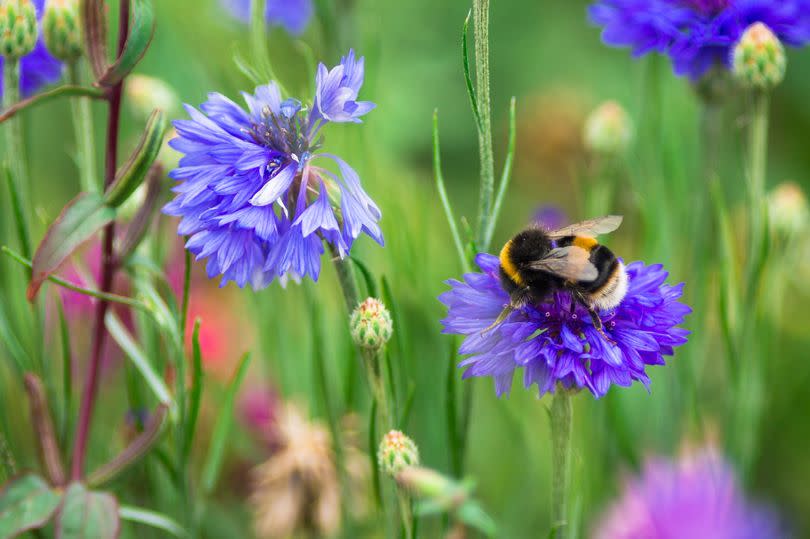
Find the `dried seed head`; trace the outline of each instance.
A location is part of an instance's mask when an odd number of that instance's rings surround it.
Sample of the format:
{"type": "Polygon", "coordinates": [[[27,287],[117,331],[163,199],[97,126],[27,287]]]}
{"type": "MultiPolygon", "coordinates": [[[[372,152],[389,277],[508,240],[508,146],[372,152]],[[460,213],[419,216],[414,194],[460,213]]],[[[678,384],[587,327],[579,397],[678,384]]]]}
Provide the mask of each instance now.
{"type": "Polygon", "coordinates": [[[759,22],[753,24],[747,28],[732,51],[733,71],[736,78],[743,86],[755,89],[764,90],[770,89],[778,85],[784,79],[786,68],[786,57],[783,45],[775,34],[764,24],[759,22]]]}

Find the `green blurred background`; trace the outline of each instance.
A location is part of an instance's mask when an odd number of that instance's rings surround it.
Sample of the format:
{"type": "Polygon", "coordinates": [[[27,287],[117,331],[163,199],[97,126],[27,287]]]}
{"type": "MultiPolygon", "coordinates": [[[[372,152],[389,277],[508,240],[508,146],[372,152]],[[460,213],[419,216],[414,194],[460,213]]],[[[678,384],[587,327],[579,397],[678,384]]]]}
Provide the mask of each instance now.
{"type": "MultiPolygon", "coordinates": [[[[461,273],[435,189],[432,170],[431,120],[434,109],[439,111],[444,173],[456,212],[474,222],[478,189],[477,137],[465,90],[461,61],[461,27],[470,5],[466,1],[340,1],[333,23],[316,20],[302,37],[317,58],[331,65],[351,46],[366,57],[366,83],[360,96],[378,103],[363,125],[329,126],[325,145],[353,165],[383,212],[384,250],[365,238],[358,243],[357,254],[378,274],[388,277],[401,319],[392,345],[402,353],[395,369],[401,395],[413,387],[415,404],[407,431],[418,442],[424,463],[449,472],[446,378],[454,340],[439,333],[444,307],[435,299],[446,287],[442,282],[461,273]]],[[[509,98],[517,96],[518,146],[513,183],[495,237],[496,246],[527,223],[539,205],[561,206],[572,219],[581,219],[588,186],[580,129],[589,111],[608,98],[623,104],[638,125],[643,124],[642,81],[651,61],[633,61],[627,51],[603,47],[597,30],[586,23],[586,2],[513,1],[491,3],[492,97],[497,169],[503,161],[509,98]]],[[[702,350],[681,349],[666,367],[651,368],[652,394],[637,385],[629,389],[615,388],[601,402],[584,393],[575,400],[575,510],[581,517],[581,536],[621,484],[620,478],[648,454],[676,455],[686,441],[722,440],[728,383],[711,315],[705,328],[689,328],[710,333],[702,350]],[[685,403],[679,387],[686,378],[697,387],[699,407],[685,403]],[[690,353],[698,367],[694,377],[678,362],[690,353]]],[[[225,373],[252,342],[255,352],[253,386],[265,379],[288,396],[309,400],[312,414],[323,417],[323,406],[313,387],[311,360],[313,326],[304,288],[315,294],[324,311],[323,332],[330,380],[344,380],[349,343],[334,271],[327,264],[318,285],[272,287],[259,293],[201,286],[209,304],[230,305],[229,315],[209,310],[208,322],[237,328],[225,337],[225,373]]],[[[478,495],[506,538],[543,536],[549,521],[550,448],[546,404],[517,379],[510,398],[497,399],[490,380],[467,380],[475,387],[466,473],[478,479],[478,495]]],[[[767,398],[761,448],[750,483],[752,495],[772,503],[792,519],[800,533],[810,538],[810,493],[803,478],[810,477],[808,390],[810,379],[808,288],[806,280],[790,283],[767,363],[767,398]]],[[[152,48],[137,71],[169,83],[184,102],[197,106],[211,90],[236,98],[252,84],[233,64],[234,52],[249,53],[246,28],[226,17],[215,0],[157,1],[158,27],[152,48]]],[[[78,190],[69,109],[65,103],[52,103],[30,112],[26,119],[39,228],[34,238],[78,190]]],[[[768,186],[790,179],[807,189],[810,155],[808,151],[810,52],[790,50],[787,80],[774,94],[768,186]]],[[[687,81],[673,77],[662,63],[664,79],[660,150],[664,156],[666,178],[678,193],[702,192],[699,159],[697,99],[687,81]]],[[[653,196],[640,178],[621,182],[616,211],[628,213],[624,227],[607,242],[626,259],[667,264],[673,284],[689,279],[685,256],[693,240],[683,227],[670,227],[669,235],[645,240],[637,209],[653,196]]],[[[225,474],[203,528],[213,537],[250,535],[241,481],[245,467],[263,458],[242,430],[234,437],[225,474]]],[[[292,92],[307,101],[313,77],[301,49],[280,29],[270,35],[270,55],[278,75],[292,92]]],[[[745,199],[741,151],[745,119],[739,102],[726,110],[723,183],[733,205],[745,199]]],[[[122,375],[111,372],[102,390],[103,407],[95,423],[93,456],[102,461],[115,453],[102,432],[119,430],[127,409],[122,375]]],[[[32,442],[24,418],[12,416],[13,446],[23,455],[32,442]]],[[[130,147],[142,126],[142,119],[127,108],[123,141],[130,147]]],[[[20,390],[4,374],[3,407],[18,409],[20,390]]],[[[221,393],[222,377],[214,376],[205,392],[213,408],[221,393]]],[[[671,223],[688,220],[687,207],[672,205],[671,223]]],[[[627,157],[627,175],[638,174],[636,147],[627,157]]],[[[127,495],[153,508],[147,493],[126,488],[127,495]]],[[[347,399],[365,416],[368,404],[362,395],[347,399]]],[[[103,107],[96,108],[97,141],[103,134],[103,107]]],[[[426,538],[439,531],[436,522],[424,528],[426,538]]],[[[807,272],[807,255],[795,273],[807,272]]],[[[203,434],[200,452],[208,445],[203,434]]]]}

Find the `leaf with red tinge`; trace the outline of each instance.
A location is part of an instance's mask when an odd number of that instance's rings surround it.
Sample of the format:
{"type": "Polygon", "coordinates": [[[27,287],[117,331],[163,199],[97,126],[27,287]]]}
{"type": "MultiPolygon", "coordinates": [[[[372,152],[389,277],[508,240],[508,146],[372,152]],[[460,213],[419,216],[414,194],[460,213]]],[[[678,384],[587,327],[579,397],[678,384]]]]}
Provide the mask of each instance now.
{"type": "Polygon", "coordinates": [[[132,5],[133,16],[128,37],[123,50],[114,64],[110,66],[101,76],[96,84],[102,86],[113,86],[123,80],[135,67],[140,61],[149,47],[155,31],[155,13],[151,0],[133,0],[132,5]]]}
{"type": "Polygon", "coordinates": [[[78,196],[65,207],[59,217],[52,224],[37,249],[32,262],[32,277],[27,292],[28,301],[33,301],[43,283],[73,252],[78,247],[115,218],[115,209],[105,205],[101,196],[93,193],[83,193],[78,196]]]}
{"type": "Polygon", "coordinates": [[[118,503],[115,497],[109,493],[90,491],[81,483],[74,482],[68,488],[64,496],[64,501],[55,521],[55,533],[57,539],[116,539],[120,533],[120,521],[118,503]]]}
{"type": "Polygon", "coordinates": [[[0,492],[0,538],[5,539],[16,537],[24,532],[43,527],[51,518],[56,511],[62,498],[60,494],[52,490],[48,484],[40,477],[33,475],[26,475],[10,481],[0,492]]]}

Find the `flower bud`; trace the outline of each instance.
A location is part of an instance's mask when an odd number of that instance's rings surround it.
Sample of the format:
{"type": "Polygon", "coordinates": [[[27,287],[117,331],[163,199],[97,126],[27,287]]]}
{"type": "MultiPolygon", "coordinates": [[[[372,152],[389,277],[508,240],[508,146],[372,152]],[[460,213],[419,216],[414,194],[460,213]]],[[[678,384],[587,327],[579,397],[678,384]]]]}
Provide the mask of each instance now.
{"type": "Polygon", "coordinates": [[[378,450],[378,464],[382,471],[388,475],[394,477],[403,470],[409,467],[418,466],[419,462],[419,453],[416,444],[408,437],[398,430],[391,430],[383,437],[378,450]]]}
{"type": "Polygon", "coordinates": [[[734,48],[732,53],[733,73],[737,80],[744,86],[755,89],[764,90],[772,88],[779,84],[784,78],[786,69],[786,58],[784,48],[777,36],[763,23],[757,22],[747,28],[734,48]]]}
{"type": "Polygon", "coordinates": [[[42,23],[43,39],[50,53],[58,59],[69,62],[76,61],[83,53],[83,43],[78,11],[78,0],[48,0],[42,23]]]}
{"type": "Polygon", "coordinates": [[[158,78],[142,75],[131,75],[127,80],[125,88],[126,100],[135,114],[143,119],[149,118],[154,109],[161,109],[169,116],[173,116],[179,108],[180,101],[174,89],[166,82],[158,78]]]}
{"type": "Polygon", "coordinates": [[[793,182],[784,182],[776,187],[768,196],[769,216],[772,230],[781,236],[790,237],[802,231],[808,225],[808,204],[807,199],[800,186],[793,182]]]}
{"type": "Polygon", "coordinates": [[[354,341],[358,346],[372,350],[377,350],[386,344],[391,337],[393,329],[391,316],[381,301],[374,298],[368,298],[358,306],[351,315],[350,322],[351,333],[354,341]]]}
{"type": "Polygon", "coordinates": [[[0,0],[0,56],[15,60],[29,53],[34,49],[38,36],[37,19],[35,7],[31,0],[0,0]]]}
{"type": "Polygon", "coordinates": [[[614,101],[606,101],[592,112],[585,122],[583,137],[584,144],[587,150],[596,154],[619,155],[626,151],[632,139],[633,133],[633,126],[632,121],[623,107],[614,101]]]}

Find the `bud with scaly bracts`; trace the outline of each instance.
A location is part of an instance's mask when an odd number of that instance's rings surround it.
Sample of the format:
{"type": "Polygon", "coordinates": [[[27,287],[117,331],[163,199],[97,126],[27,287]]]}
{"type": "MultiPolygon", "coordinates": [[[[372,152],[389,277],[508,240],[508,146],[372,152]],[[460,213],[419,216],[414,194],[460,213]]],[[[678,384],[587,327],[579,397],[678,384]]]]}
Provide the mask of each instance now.
{"type": "Polygon", "coordinates": [[[351,332],[354,342],[360,347],[372,350],[378,350],[384,346],[391,337],[393,332],[391,315],[380,300],[373,298],[367,298],[352,313],[350,321],[351,332]]]}
{"type": "Polygon", "coordinates": [[[49,0],[42,22],[43,39],[48,49],[54,57],[67,62],[74,62],[83,54],[83,39],[80,25],[77,0],[49,0]]]}
{"type": "Polygon", "coordinates": [[[419,465],[419,453],[416,444],[408,437],[398,430],[391,430],[383,437],[378,450],[378,463],[382,471],[386,474],[393,477],[406,468],[419,465]]]}
{"type": "Polygon", "coordinates": [[[784,79],[786,68],[786,58],[784,48],[778,37],[765,24],[757,22],[747,28],[734,48],[732,53],[733,69],[734,76],[742,85],[753,89],[762,90],[770,89],[778,85],[784,79]]]}
{"type": "Polygon", "coordinates": [[[0,55],[12,60],[16,60],[28,54],[34,49],[38,36],[37,22],[35,6],[30,0],[0,0],[0,55]]]}

